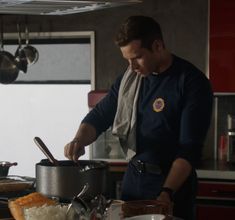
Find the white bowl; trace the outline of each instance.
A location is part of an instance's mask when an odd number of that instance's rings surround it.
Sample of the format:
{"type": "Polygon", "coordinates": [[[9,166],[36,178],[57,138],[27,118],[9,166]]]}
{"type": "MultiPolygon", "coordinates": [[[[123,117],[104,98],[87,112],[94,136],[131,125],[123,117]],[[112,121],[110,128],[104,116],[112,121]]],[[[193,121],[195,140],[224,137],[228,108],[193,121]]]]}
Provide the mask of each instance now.
{"type": "Polygon", "coordinates": [[[145,214],[147,215],[142,215],[134,216],[129,218],[125,218],[125,220],[163,220],[165,217],[165,215],[159,214],[145,214]]]}

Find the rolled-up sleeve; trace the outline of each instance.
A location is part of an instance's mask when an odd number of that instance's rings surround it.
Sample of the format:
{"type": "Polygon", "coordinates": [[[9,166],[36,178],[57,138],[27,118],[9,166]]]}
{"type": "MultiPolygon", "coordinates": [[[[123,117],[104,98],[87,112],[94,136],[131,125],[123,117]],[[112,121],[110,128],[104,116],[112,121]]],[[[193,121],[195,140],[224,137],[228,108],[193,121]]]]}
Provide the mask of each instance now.
{"type": "Polygon", "coordinates": [[[201,157],[202,152],[202,148],[210,125],[212,112],[213,100],[213,94],[209,80],[202,74],[198,74],[193,77],[189,77],[185,79],[184,92],[182,108],[182,112],[180,124],[180,132],[179,149],[177,157],[183,158],[187,160],[192,166],[196,166],[199,161],[201,157]]]}

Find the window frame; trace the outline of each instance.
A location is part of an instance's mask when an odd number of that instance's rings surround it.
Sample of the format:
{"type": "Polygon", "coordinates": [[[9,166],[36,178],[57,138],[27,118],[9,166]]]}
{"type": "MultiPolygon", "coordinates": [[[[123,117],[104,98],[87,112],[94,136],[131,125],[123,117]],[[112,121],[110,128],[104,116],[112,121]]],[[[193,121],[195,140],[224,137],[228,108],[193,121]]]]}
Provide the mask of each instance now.
{"type": "MultiPolygon", "coordinates": [[[[38,44],[45,43],[52,44],[52,45],[61,41],[64,40],[69,43],[83,43],[89,41],[90,45],[91,63],[91,78],[90,82],[85,82],[87,81],[81,82],[82,81],[79,82],[75,80],[71,80],[67,81],[65,80],[55,81],[57,80],[49,81],[47,80],[43,81],[17,81],[13,83],[18,84],[87,84],[91,83],[91,89],[94,89],[95,81],[95,32],[93,31],[70,31],[66,32],[30,32],[29,34],[30,44],[33,45],[35,41],[38,44]]],[[[4,33],[3,40],[4,45],[18,45],[18,38],[19,34],[17,33],[4,33]]],[[[25,42],[26,35],[25,37],[25,33],[21,33],[21,40],[25,42]]]]}

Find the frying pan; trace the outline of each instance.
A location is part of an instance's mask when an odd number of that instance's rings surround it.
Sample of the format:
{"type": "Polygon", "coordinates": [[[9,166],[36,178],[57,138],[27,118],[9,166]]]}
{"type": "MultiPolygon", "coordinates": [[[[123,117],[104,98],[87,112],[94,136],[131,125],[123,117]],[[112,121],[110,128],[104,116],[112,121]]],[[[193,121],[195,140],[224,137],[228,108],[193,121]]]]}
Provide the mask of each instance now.
{"type": "Polygon", "coordinates": [[[18,45],[17,49],[15,53],[15,58],[17,65],[18,69],[24,72],[25,74],[27,71],[27,63],[28,65],[26,55],[24,49],[22,48],[21,39],[21,35],[20,24],[17,24],[18,36],[18,45]]]}
{"type": "Polygon", "coordinates": [[[29,43],[29,34],[28,27],[26,24],[25,29],[26,41],[26,45],[27,46],[23,47],[23,50],[25,54],[28,66],[29,65],[31,65],[37,62],[39,58],[39,53],[37,49],[31,45],[29,43]]]}
{"type": "Polygon", "coordinates": [[[10,53],[6,51],[4,51],[3,36],[3,23],[1,20],[1,28],[0,39],[1,43],[0,54],[0,83],[7,84],[14,82],[17,79],[19,71],[17,64],[13,55],[10,53]]]}

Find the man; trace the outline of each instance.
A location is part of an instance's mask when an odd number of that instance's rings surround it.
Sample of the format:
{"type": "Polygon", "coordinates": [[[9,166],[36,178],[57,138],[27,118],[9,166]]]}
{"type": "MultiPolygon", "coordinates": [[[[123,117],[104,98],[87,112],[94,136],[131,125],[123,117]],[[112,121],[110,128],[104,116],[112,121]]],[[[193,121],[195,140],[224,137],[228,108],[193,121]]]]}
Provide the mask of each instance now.
{"type": "Polygon", "coordinates": [[[125,153],[129,147],[137,153],[130,161],[123,180],[122,195],[122,200],[158,199],[169,204],[174,203],[173,215],[188,220],[194,219],[194,213],[197,182],[195,168],[200,159],[203,143],[209,127],[211,117],[213,97],[209,81],[203,73],[192,64],[172,54],[166,49],[159,24],[150,17],[142,16],[130,16],[121,26],[116,36],[116,43],[120,48],[123,56],[129,63],[129,67],[125,74],[120,76],[113,85],[106,97],[84,118],[73,141],[65,146],[65,156],[72,160],[77,160],[84,152],[84,147],[91,143],[104,131],[113,125],[113,132],[118,135],[125,153]],[[125,117],[123,129],[127,128],[124,135],[120,135],[119,125],[125,117]]]}

